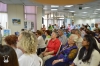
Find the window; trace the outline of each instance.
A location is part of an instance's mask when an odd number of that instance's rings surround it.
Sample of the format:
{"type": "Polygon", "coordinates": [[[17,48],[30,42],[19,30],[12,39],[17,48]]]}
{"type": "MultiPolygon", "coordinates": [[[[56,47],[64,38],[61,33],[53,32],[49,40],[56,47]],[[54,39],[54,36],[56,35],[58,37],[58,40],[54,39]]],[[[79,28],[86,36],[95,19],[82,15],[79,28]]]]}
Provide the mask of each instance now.
{"type": "Polygon", "coordinates": [[[37,26],[36,21],[36,6],[24,6],[25,16],[25,20],[28,21],[34,22],[34,29],[31,30],[36,31],[37,27],[36,29],[37,26]]]}
{"type": "Polygon", "coordinates": [[[7,4],[4,4],[0,2],[0,12],[7,12],[7,4]]]}
{"type": "Polygon", "coordinates": [[[8,28],[8,24],[7,26],[8,22],[8,18],[7,9],[7,4],[4,4],[0,2],[0,27],[1,25],[3,29],[7,29],[8,28]]]}

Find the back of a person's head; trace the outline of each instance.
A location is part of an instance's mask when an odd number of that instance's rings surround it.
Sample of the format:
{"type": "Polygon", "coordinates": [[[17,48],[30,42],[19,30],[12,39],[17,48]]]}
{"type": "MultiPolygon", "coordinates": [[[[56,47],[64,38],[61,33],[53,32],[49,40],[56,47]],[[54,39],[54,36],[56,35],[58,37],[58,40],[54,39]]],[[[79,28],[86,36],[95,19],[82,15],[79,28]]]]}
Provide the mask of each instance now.
{"type": "Polygon", "coordinates": [[[21,29],[21,31],[25,31],[25,29],[21,29]]]}
{"type": "Polygon", "coordinates": [[[75,43],[78,41],[78,36],[75,34],[71,34],[69,38],[71,37],[75,43]]]}
{"type": "Polygon", "coordinates": [[[50,30],[46,30],[45,32],[49,35],[51,35],[50,30]]]}
{"type": "Polygon", "coordinates": [[[12,45],[16,47],[17,42],[18,38],[16,35],[10,35],[6,37],[5,36],[5,41],[8,45],[12,45]]]}
{"type": "Polygon", "coordinates": [[[17,57],[16,53],[12,47],[5,45],[1,46],[3,45],[0,45],[0,66],[19,66],[17,57]]]}
{"type": "Polygon", "coordinates": [[[38,30],[37,29],[36,33],[41,36],[42,35],[42,31],[38,30]]]}
{"type": "Polygon", "coordinates": [[[21,33],[19,37],[21,37],[20,40],[18,38],[19,41],[17,45],[17,47],[21,48],[26,54],[31,54],[36,53],[37,47],[37,40],[38,42],[37,38],[33,32],[29,31],[25,31],[21,33]]]}

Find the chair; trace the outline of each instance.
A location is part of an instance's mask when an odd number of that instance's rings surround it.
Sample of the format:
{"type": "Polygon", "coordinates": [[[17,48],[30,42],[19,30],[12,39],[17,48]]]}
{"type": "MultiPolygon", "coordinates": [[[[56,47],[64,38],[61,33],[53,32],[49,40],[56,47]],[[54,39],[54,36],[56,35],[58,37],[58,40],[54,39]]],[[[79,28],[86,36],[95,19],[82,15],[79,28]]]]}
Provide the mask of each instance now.
{"type": "Polygon", "coordinates": [[[43,65],[43,61],[39,56],[38,59],[39,57],[40,66],[42,66],[43,65]]]}
{"type": "Polygon", "coordinates": [[[62,45],[62,42],[56,54],[57,56],[59,52],[62,45]]]}

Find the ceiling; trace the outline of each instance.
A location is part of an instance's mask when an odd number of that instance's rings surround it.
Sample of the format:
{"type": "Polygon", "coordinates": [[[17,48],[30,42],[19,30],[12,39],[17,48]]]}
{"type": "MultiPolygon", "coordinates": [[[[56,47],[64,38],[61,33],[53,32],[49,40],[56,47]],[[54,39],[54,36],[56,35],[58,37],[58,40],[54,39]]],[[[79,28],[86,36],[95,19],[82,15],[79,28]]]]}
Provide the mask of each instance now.
{"type": "Polygon", "coordinates": [[[100,18],[100,0],[97,0],[93,2],[83,4],[75,5],[71,6],[73,7],[65,7],[65,5],[61,6],[62,5],[58,6],[54,7],[55,6],[51,7],[51,5],[44,5],[39,3],[28,1],[30,0],[0,0],[2,2],[8,4],[21,4],[31,6],[33,6],[31,5],[36,6],[43,7],[43,9],[45,12],[46,13],[52,13],[50,12],[55,13],[59,12],[63,15],[67,15],[66,16],[69,14],[76,17],[81,18],[100,18]],[[52,9],[56,9],[54,10],[52,12],[52,9]],[[76,11],[74,12],[69,12],[71,11],[76,11]]]}
{"type": "Polygon", "coordinates": [[[33,1],[45,4],[49,4],[52,5],[50,4],[55,5],[65,5],[68,4],[66,5],[71,4],[80,4],[90,2],[96,1],[94,0],[56,0],[58,1],[50,0],[31,0],[31,1],[35,2],[33,1]]]}

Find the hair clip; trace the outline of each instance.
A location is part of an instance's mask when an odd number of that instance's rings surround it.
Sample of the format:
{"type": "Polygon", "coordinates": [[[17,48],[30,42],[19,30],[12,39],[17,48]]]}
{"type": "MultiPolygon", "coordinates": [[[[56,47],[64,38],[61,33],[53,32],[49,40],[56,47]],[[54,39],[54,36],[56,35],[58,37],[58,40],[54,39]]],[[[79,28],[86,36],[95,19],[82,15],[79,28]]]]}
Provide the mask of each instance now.
{"type": "Polygon", "coordinates": [[[4,58],[4,63],[8,63],[10,61],[8,60],[9,56],[7,55],[3,56],[4,58]]]}

